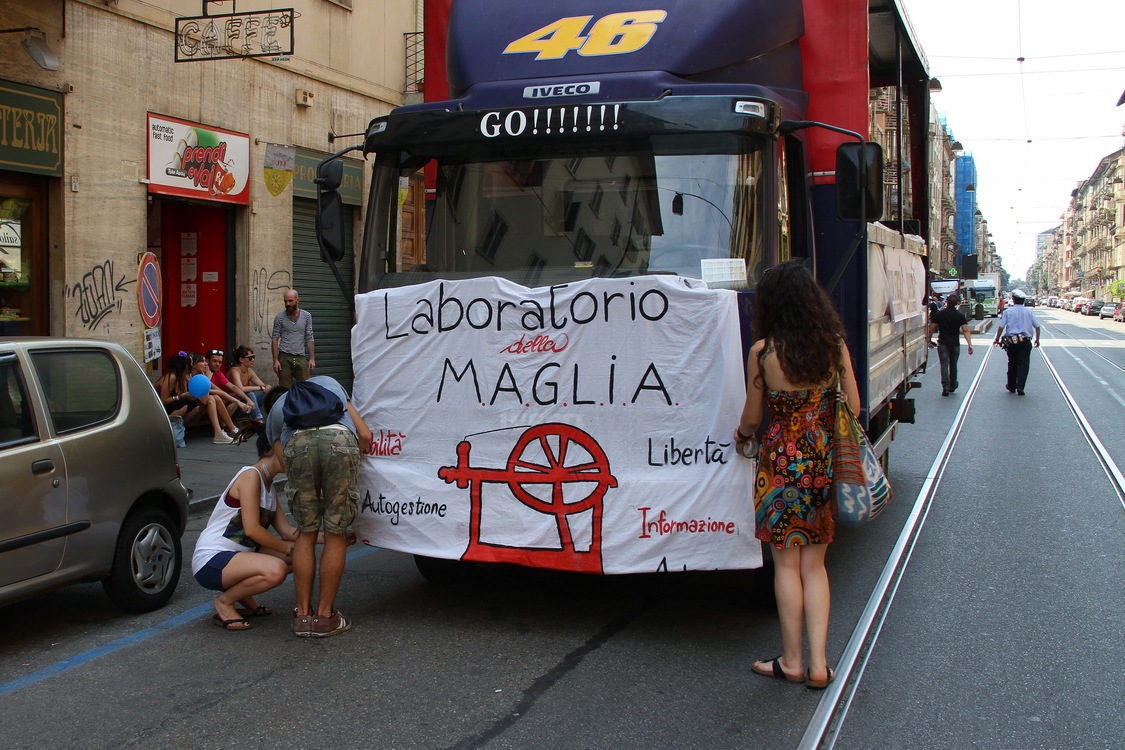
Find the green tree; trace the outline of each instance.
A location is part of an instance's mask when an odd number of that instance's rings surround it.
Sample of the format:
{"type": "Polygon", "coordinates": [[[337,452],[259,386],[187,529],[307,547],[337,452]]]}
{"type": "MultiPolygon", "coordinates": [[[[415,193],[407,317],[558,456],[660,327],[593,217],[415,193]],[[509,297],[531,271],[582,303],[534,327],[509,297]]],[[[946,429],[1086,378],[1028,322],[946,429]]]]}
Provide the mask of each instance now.
{"type": "Polygon", "coordinates": [[[1118,280],[1111,283],[1109,287],[1109,292],[1113,297],[1118,299],[1125,298],[1125,281],[1118,280]]]}

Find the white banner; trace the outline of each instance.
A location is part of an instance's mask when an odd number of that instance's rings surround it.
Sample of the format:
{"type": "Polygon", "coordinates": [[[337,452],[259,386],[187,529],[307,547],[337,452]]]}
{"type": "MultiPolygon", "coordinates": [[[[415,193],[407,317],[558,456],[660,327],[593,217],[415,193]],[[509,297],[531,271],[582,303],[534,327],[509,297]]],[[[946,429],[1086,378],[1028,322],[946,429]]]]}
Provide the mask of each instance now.
{"type": "Polygon", "coordinates": [[[762,564],[760,543],[755,539],[751,462],[737,456],[731,437],[746,398],[735,293],[669,275],[626,279],[598,279],[534,290],[498,278],[446,281],[367,293],[356,298],[358,321],[353,331],[354,403],[377,438],[361,463],[361,511],[354,528],[367,544],[433,557],[511,563],[566,570],[613,574],[656,571],[753,568],[762,564]]]}

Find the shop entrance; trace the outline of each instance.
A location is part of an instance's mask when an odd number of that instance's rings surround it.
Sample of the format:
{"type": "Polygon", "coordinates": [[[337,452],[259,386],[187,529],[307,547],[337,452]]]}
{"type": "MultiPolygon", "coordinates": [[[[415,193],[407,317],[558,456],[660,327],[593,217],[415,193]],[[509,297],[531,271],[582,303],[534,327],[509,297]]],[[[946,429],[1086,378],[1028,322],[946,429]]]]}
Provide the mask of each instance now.
{"type": "Polygon", "coordinates": [[[162,361],[180,351],[205,353],[212,348],[227,350],[234,338],[233,301],[233,216],[231,210],[220,206],[200,205],[167,200],[155,200],[150,207],[150,248],[161,260],[164,302],[161,329],[162,361]],[[159,248],[153,247],[154,241],[159,242],[159,248]]]}
{"type": "Polygon", "coordinates": [[[29,174],[0,171],[0,335],[48,335],[47,285],[46,190],[47,178],[29,174]]]}

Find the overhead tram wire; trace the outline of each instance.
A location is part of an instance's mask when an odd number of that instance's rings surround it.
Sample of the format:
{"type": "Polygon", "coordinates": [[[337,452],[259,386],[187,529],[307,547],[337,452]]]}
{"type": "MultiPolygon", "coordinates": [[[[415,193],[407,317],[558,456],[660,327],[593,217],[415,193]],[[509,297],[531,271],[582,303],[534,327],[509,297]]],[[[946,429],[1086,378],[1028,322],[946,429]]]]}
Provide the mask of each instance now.
{"type": "MultiPolygon", "coordinates": [[[[1113,50],[1098,52],[1076,53],[1057,55],[1046,55],[1034,56],[1026,59],[1034,60],[1055,59],[1089,56],[1119,54],[1125,54],[1125,50],[1113,50]]],[[[929,57],[933,59],[953,59],[976,60],[1010,61],[1012,58],[1005,56],[966,56],[944,55],[930,55],[929,57]]]]}

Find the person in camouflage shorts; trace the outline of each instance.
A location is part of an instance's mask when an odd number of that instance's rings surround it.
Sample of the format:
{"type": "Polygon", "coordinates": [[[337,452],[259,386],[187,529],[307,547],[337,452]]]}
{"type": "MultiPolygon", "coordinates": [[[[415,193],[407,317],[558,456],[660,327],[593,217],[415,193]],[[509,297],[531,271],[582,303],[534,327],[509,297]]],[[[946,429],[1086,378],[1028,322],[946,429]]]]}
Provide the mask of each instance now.
{"type": "Polygon", "coordinates": [[[300,637],[326,637],[349,630],[352,622],[333,607],[343,573],[349,536],[347,530],[358,512],[358,467],[360,453],[370,445],[371,432],[351,403],[346,392],[338,382],[328,376],[314,376],[308,380],[337,395],[347,407],[339,423],[306,429],[293,429],[285,422],[283,408],[287,396],[280,397],[270,410],[266,424],[268,437],[275,442],[275,451],[284,456],[287,479],[285,490],[295,525],[299,531],[292,558],[297,605],[293,612],[293,633],[300,637]],[[319,576],[320,586],[316,609],[312,608],[312,592],[317,573],[315,546],[320,528],[324,531],[324,550],[321,556],[319,576]]]}

